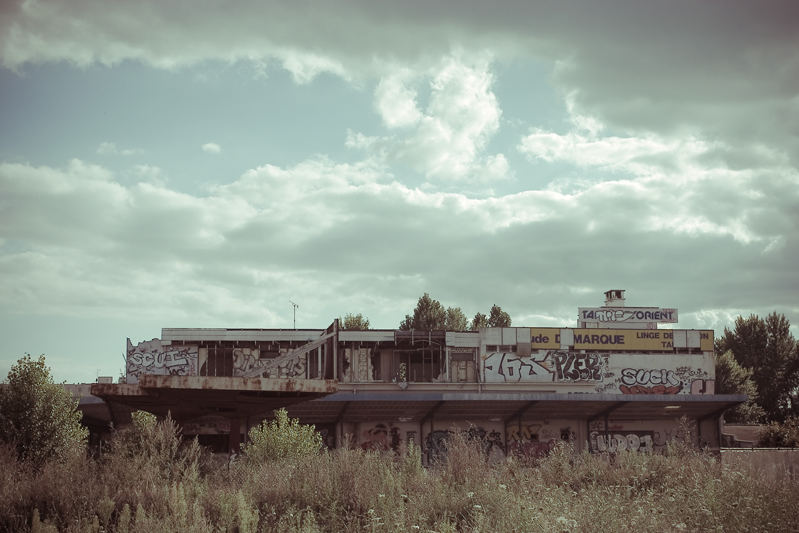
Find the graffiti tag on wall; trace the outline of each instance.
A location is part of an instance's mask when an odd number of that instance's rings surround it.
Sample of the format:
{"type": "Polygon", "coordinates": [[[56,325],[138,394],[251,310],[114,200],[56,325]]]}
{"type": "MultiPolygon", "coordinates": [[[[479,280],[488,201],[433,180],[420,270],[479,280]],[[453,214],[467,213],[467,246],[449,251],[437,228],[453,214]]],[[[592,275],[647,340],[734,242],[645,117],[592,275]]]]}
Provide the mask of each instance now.
{"type": "Polygon", "coordinates": [[[544,354],[533,354],[529,356],[520,356],[514,353],[495,352],[488,355],[483,361],[484,374],[486,382],[529,382],[598,381],[602,379],[602,371],[605,365],[605,360],[600,354],[556,351],[549,351],[544,354]]]}
{"type": "Polygon", "coordinates": [[[597,431],[590,432],[590,448],[592,452],[603,452],[614,453],[627,450],[628,451],[650,453],[654,452],[654,433],[651,431],[627,431],[612,433],[607,435],[597,431]]]}
{"type": "Polygon", "coordinates": [[[128,338],[126,369],[127,383],[138,383],[138,377],[145,374],[164,375],[179,375],[184,376],[197,375],[198,363],[198,346],[163,346],[160,340],[156,339],[142,342],[134,347],[128,338]]]}
{"type": "Polygon", "coordinates": [[[619,390],[624,394],[677,394],[682,392],[698,394],[710,393],[712,385],[707,383],[708,374],[704,370],[685,367],[680,367],[674,370],[662,368],[658,369],[636,368],[622,368],[619,380],[619,390]]]}
{"type": "Polygon", "coordinates": [[[620,384],[619,389],[624,394],[677,394],[682,390],[683,384],[677,375],[675,371],[664,369],[644,369],[626,368],[621,371],[620,384]]]}
{"type": "Polygon", "coordinates": [[[394,450],[395,452],[399,450],[400,442],[400,429],[389,424],[378,423],[372,427],[368,428],[362,432],[360,443],[361,448],[365,450],[382,451],[394,450]]]}
{"type": "Polygon", "coordinates": [[[262,352],[255,348],[235,348],[233,352],[233,376],[240,376],[278,378],[304,378],[306,374],[307,358],[304,354],[293,357],[283,358],[290,350],[286,348],[280,350],[273,358],[261,358],[262,352]]]}
{"type": "Polygon", "coordinates": [[[574,441],[574,433],[570,427],[559,428],[551,425],[533,424],[529,424],[521,427],[509,428],[508,441],[508,452],[522,457],[531,458],[543,458],[555,447],[558,441],[574,441]]]}
{"type": "MultiPolygon", "coordinates": [[[[505,448],[501,433],[495,430],[488,431],[479,426],[471,426],[463,433],[468,441],[479,443],[491,462],[496,461],[505,457],[505,448]]],[[[452,431],[446,430],[436,430],[429,433],[424,441],[429,463],[432,464],[439,462],[446,458],[448,444],[453,435],[452,431]]]]}
{"type": "Polygon", "coordinates": [[[556,378],[560,381],[599,381],[601,377],[602,361],[599,355],[594,353],[554,352],[554,358],[556,365],[556,378]]]}

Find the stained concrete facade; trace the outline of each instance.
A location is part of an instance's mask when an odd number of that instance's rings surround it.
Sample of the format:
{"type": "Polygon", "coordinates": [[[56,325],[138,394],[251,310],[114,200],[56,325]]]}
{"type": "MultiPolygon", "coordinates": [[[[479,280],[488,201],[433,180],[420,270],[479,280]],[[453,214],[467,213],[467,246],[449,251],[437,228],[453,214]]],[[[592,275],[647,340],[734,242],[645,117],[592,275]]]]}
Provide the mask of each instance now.
{"type": "Polygon", "coordinates": [[[235,449],[250,427],[282,406],[303,422],[317,425],[329,447],[341,445],[346,439],[363,448],[402,450],[411,442],[421,446],[428,461],[442,453],[442,444],[453,429],[466,429],[483,439],[489,452],[497,456],[513,453],[541,455],[561,440],[572,441],[577,448],[600,452],[625,449],[656,452],[682,430],[676,421],[684,415],[693,427],[697,444],[718,450],[720,438],[719,421],[724,409],[746,400],[742,395],[716,395],[712,330],[657,329],[657,321],[676,321],[676,309],[623,307],[623,301],[611,291],[599,314],[581,311],[581,319],[600,316],[599,327],[556,328],[484,328],[474,332],[377,330],[342,331],[336,319],[327,329],[295,330],[253,329],[163,329],[161,338],[135,344],[128,341],[126,384],[96,384],[91,391],[112,404],[118,403],[164,415],[168,411],[183,424],[185,434],[193,434],[210,443],[235,449]]]}

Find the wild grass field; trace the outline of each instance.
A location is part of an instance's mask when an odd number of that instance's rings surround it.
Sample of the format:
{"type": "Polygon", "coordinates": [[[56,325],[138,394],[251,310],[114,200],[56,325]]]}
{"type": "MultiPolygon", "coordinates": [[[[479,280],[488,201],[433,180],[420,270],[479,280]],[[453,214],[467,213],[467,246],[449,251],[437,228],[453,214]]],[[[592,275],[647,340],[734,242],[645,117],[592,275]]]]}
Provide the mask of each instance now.
{"type": "Polygon", "coordinates": [[[177,426],[170,420],[143,423],[117,435],[109,448],[93,458],[82,455],[36,467],[19,459],[11,448],[0,449],[0,531],[121,532],[249,532],[262,531],[299,532],[418,532],[737,531],[799,531],[799,482],[772,482],[754,473],[742,473],[722,466],[717,459],[676,442],[663,456],[623,452],[610,457],[576,452],[568,445],[559,445],[546,458],[527,462],[512,458],[490,464],[479,443],[457,434],[449,444],[446,462],[426,469],[417,448],[402,456],[346,448],[329,451],[302,451],[288,443],[280,453],[256,453],[252,447],[233,463],[203,450],[194,442],[182,442],[177,426]]]}

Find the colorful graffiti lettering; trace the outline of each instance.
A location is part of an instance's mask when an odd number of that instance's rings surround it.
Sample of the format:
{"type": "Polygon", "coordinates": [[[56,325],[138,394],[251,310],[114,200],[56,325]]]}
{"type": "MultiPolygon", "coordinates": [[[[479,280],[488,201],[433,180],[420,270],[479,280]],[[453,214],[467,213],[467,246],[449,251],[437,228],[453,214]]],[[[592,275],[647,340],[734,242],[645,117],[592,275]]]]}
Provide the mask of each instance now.
{"type": "Polygon", "coordinates": [[[665,369],[658,369],[654,370],[646,369],[624,368],[621,372],[621,383],[618,387],[623,394],[677,394],[682,390],[683,386],[682,382],[674,371],[665,369]]]}

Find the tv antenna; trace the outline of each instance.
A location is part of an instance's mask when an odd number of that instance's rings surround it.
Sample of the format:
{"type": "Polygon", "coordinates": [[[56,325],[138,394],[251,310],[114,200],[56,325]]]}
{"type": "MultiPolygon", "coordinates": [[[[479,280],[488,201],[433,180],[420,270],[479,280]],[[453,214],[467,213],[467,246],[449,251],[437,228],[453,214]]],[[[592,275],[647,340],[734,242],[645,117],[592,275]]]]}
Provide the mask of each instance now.
{"type": "Polygon", "coordinates": [[[298,304],[294,303],[293,301],[289,300],[289,301],[293,307],[293,324],[295,331],[296,329],[296,311],[298,308],[299,307],[298,304]]]}

